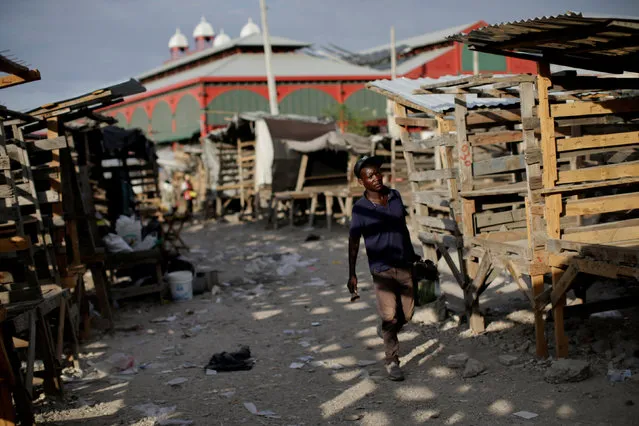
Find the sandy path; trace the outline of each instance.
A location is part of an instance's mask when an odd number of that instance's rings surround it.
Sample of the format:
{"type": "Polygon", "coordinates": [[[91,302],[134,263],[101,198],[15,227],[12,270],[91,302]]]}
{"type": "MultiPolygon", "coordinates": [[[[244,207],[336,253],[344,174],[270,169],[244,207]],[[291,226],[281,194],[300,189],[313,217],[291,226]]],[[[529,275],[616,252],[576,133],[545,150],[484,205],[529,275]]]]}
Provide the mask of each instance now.
{"type": "MultiPolygon", "coordinates": [[[[339,227],[330,234],[324,228],[314,231],[322,240],[304,244],[307,233],[301,230],[264,231],[262,225],[207,224],[193,227],[183,234],[191,247],[203,250],[200,256],[220,269],[222,282],[231,282],[218,296],[202,295],[189,302],[161,305],[153,300],[125,303],[118,312],[118,327],[141,325],[141,330],[104,336],[87,347],[83,352],[102,356],[92,359],[96,363],[119,351],[134,356],[139,364],[151,363],[147,368],[129,377],[110,376],[100,380],[67,384],[68,400],[64,404],[51,402],[42,405],[41,424],[72,425],[152,425],[156,421],[133,408],[149,402],[162,407],[177,407],[171,417],[191,420],[197,425],[322,425],[327,424],[406,425],[427,423],[452,425],[571,424],[634,424],[638,413],[639,395],[639,382],[633,381],[611,385],[605,377],[605,363],[595,355],[582,353],[573,347],[573,353],[594,360],[593,377],[581,383],[554,385],[543,382],[545,366],[519,347],[532,339],[531,315],[525,311],[494,317],[485,336],[470,336],[463,326],[442,331],[435,327],[410,326],[401,336],[407,381],[393,384],[383,376],[382,341],[375,335],[376,313],[364,256],[359,263],[362,300],[351,305],[346,290],[346,230],[339,227]],[[186,362],[202,367],[214,352],[236,349],[240,345],[249,345],[256,360],[254,370],[206,376],[202,368],[182,368],[186,362]],[[446,356],[464,351],[485,364],[488,370],[477,378],[463,379],[460,371],[446,368],[446,356]],[[311,265],[299,267],[289,276],[280,276],[275,270],[283,264],[269,256],[275,253],[298,253],[303,261],[315,259],[311,265]],[[510,367],[501,366],[496,358],[506,352],[521,355],[521,364],[510,367]],[[252,415],[243,405],[250,401],[260,410],[272,410],[279,418],[252,415]],[[522,409],[540,415],[532,420],[524,420],[512,415],[522,409]],[[288,366],[306,355],[314,359],[298,370],[288,366]],[[204,328],[194,337],[183,338],[183,330],[198,325],[204,328]],[[164,383],[181,376],[189,381],[175,388],[164,383]],[[151,319],[176,315],[176,321],[159,325],[151,319]],[[165,348],[180,345],[178,351],[162,352],[165,348]]],[[[519,300],[521,295],[502,290],[503,297],[519,300]]]]}

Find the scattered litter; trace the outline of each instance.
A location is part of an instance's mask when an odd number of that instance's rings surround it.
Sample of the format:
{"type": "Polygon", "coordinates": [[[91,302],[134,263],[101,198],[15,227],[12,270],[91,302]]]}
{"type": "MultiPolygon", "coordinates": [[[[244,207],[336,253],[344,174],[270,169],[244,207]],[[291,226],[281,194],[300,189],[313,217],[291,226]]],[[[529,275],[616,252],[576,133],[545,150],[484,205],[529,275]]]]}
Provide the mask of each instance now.
{"type": "Polygon", "coordinates": [[[165,317],[161,317],[153,319],[149,322],[156,323],[165,323],[174,322],[177,318],[177,316],[173,315],[174,316],[165,317]]]}
{"type": "Polygon", "coordinates": [[[249,402],[245,402],[244,405],[245,407],[251,414],[265,417],[270,418],[277,419],[281,418],[278,416],[272,411],[268,410],[258,411],[257,407],[253,403],[249,402]]]}
{"type": "Polygon", "coordinates": [[[188,362],[188,361],[180,365],[180,368],[183,369],[188,369],[199,368],[199,366],[191,362],[188,362]]]}
{"type": "Polygon", "coordinates": [[[216,370],[210,369],[206,369],[206,375],[209,376],[217,375],[218,374],[216,370]]]}
{"type": "Polygon", "coordinates": [[[110,365],[112,371],[123,372],[135,368],[135,360],[133,356],[127,355],[123,353],[115,353],[109,357],[105,362],[110,365]]]}
{"type": "Polygon", "coordinates": [[[299,343],[301,347],[307,348],[311,346],[311,343],[307,341],[300,341],[299,343]]]}
{"type": "Polygon", "coordinates": [[[200,309],[202,310],[198,310],[194,312],[195,314],[199,315],[204,314],[208,312],[208,309],[200,309]]]}
{"type": "Polygon", "coordinates": [[[525,411],[522,411],[518,412],[513,414],[513,415],[524,419],[527,420],[529,420],[538,417],[538,414],[531,412],[525,411]]]}
{"type": "Polygon", "coordinates": [[[178,386],[187,382],[188,380],[188,379],[183,377],[179,377],[171,380],[165,383],[166,385],[173,386],[178,386]]]}
{"type": "Polygon", "coordinates": [[[206,368],[218,371],[242,371],[251,370],[254,365],[254,361],[251,357],[250,347],[246,346],[242,346],[238,351],[230,353],[226,352],[217,353],[212,356],[206,368]]]}
{"type": "Polygon", "coordinates": [[[326,285],[326,281],[322,279],[317,277],[313,277],[310,282],[304,284],[304,286],[309,287],[325,287],[326,285]]]}
{"type": "Polygon", "coordinates": [[[632,375],[631,370],[628,369],[624,370],[618,370],[610,368],[609,367],[607,374],[607,376],[610,382],[614,383],[623,382],[626,380],[631,379],[632,375]]]}
{"type": "Polygon", "coordinates": [[[153,403],[140,404],[132,408],[137,411],[142,413],[146,417],[152,417],[160,419],[165,418],[169,415],[176,411],[177,406],[162,407],[153,403]]]}
{"type": "Polygon", "coordinates": [[[293,254],[286,254],[281,257],[280,261],[281,265],[277,269],[277,274],[282,277],[289,276],[294,273],[297,268],[306,267],[311,265],[316,262],[316,259],[313,259],[305,261],[301,261],[301,255],[295,253],[293,254]]]}
{"type": "Polygon", "coordinates": [[[212,287],[211,294],[213,296],[215,296],[221,293],[221,288],[219,286],[215,285],[212,287]]]}
{"type": "Polygon", "coordinates": [[[590,318],[609,319],[622,319],[623,315],[617,310],[612,310],[608,311],[596,313],[590,314],[590,318]]]}
{"type": "Polygon", "coordinates": [[[321,323],[319,322],[312,322],[311,325],[315,327],[321,326],[321,323]]]}
{"type": "Polygon", "coordinates": [[[369,360],[358,360],[357,363],[358,366],[363,367],[369,366],[372,365],[377,364],[377,361],[369,360]]]}
{"type": "Polygon", "coordinates": [[[235,394],[237,392],[233,391],[229,391],[221,393],[220,394],[220,395],[226,398],[232,398],[235,394]]]}
{"type": "Polygon", "coordinates": [[[289,368],[294,369],[300,369],[304,367],[305,365],[305,363],[302,363],[294,362],[289,365],[289,368]]]}
{"type": "Polygon", "coordinates": [[[204,329],[201,325],[197,325],[189,329],[183,330],[183,333],[182,337],[185,338],[195,337],[198,333],[204,329]]]}
{"type": "Polygon", "coordinates": [[[151,329],[147,329],[146,332],[147,334],[152,335],[156,334],[155,330],[151,329]]]}
{"type": "Polygon", "coordinates": [[[315,358],[312,356],[302,356],[297,359],[304,362],[309,362],[313,360],[315,358]]]}
{"type": "Polygon", "coordinates": [[[167,347],[162,349],[162,353],[167,354],[171,353],[177,356],[184,355],[184,351],[181,345],[179,343],[178,345],[167,347]]]}

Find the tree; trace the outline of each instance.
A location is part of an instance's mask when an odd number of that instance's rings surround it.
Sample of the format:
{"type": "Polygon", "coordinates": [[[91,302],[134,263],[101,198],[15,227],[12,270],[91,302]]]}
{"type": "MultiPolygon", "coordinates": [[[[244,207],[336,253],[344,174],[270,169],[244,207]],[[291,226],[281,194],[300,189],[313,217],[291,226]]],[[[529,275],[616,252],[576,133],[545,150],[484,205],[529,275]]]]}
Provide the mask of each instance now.
{"type": "Polygon", "coordinates": [[[369,131],[363,119],[354,111],[344,104],[338,104],[326,110],[324,114],[339,123],[344,123],[344,129],[346,132],[364,136],[369,136],[369,131]]]}

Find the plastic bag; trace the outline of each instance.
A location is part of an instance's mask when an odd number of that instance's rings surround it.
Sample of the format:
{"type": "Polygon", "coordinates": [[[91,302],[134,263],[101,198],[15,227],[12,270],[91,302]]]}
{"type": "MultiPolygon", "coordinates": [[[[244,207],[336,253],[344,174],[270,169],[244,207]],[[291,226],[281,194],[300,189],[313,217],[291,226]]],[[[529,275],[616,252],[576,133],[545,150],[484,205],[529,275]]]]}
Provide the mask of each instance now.
{"type": "Polygon", "coordinates": [[[127,244],[132,247],[134,246],[142,240],[142,224],[138,221],[131,217],[126,216],[122,215],[117,219],[115,229],[117,234],[124,239],[127,244]]]}
{"type": "Polygon", "coordinates": [[[133,250],[136,251],[140,251],[151,250],[157,244],[158,240],[155,236],[156,235],[147,235],[144,239],[137,244],[133,246],[133,250]]]}
{"type": "Polygon", "coordinates": [[[108,252],[112,253],[127,252],[132,252],[133,250],[126,242],[121,236],[111,233],[103,237],[103,240],[108,251],[108,252]]]}

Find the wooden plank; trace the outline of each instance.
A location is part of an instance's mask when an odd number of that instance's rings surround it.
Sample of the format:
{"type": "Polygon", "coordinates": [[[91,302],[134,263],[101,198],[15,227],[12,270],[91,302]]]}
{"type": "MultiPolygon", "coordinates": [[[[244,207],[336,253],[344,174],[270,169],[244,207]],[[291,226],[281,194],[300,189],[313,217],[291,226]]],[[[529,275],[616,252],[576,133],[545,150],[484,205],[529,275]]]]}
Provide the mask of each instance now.
{"type": "MultiPolygon", "coordinates": [[[[635,193],[621,194],[614,195],[591,198],[574,200],[567,200],[565,207],[565,216],[575,216],[595,214],[628,210],[639,208],[639,192],[635,193]]],[[[558,236],[551,236],[551,238],[558,238],[558,236]]],[[[548,214],[546,218],[548,221],[548,214]]],[[[553,197],[558,195],[552,195],[553,197]]]]}
{"type": "Polygon", "coordinates": [[[631,132],[618,133],[598,135],[591,135],[561,139],[557,141],[557,150],[561,152],[584,149],[601,148],[619,146],[634,145],[639,144],[639,131],[635,131],[631,132]]]}
{"type": "Polygon", "coordinates": [[[497,131],[495,132],[487,132],[477,133],[469,135],[468,139],[472,146],[483,146],[503,143],[520,142],[523,140],[523,135],[521,131],[497,131]]]}
{"type": "Polygon", "coordinates": [[[51,151],[51,150],[67,148],[67,140],[65,136],[60,136],[50,139],[36,140],[32,142],[27,143],[27,148],[33,148],[34,151],[51,151]]]}
{"type": "Polygon", "coordinates": [[[521,195],[525,196],[527,191],[527,182],[518,182],[504,185],[499,185],[487,188],[477,190],[467,191],[462,191],[461,195],[466,198],[471,198],[491,196],[512,195],[521,195]]]}
{"type": "Polygon", "coordinates": [[[472,153],[472,149],[468,141],[467,134],[467,114],[466,97],[463,95],[455,95],[455,118],[457,141],[459,178],[459,182],[461,191],[468,191],[473,189],[472,168],[473,157],[472,153]]]}
{"type": "Polygon", "coordinates": [[[409,180],[413,182],[424,182],[433,181],[437,179],[446,179],[455,178],[457,175],[457,170],[453,169],[441,169],[439,170],[430,170],[418,172],[413,172],[409,174],[409,180]]]}
{"type": "Polygon", "coordinates": [[[550,253],[562,253],[562,249],[578,253],[579,257],[591,258],[596,261],[613,263],[617,265],[629,265],[635,267],[639,264],[639,252],[636,248],[618,247],[593,243],[588,243],[574,242],[565,240],[553,239],[549,239],[546,243],[546,250],[550,253]]]}
{"type": "Polygon", "coordinates": [[[428,216],[417,216],[416,219],[420,225],[441,230],[447,230],[453,232],[457,229],[457,225],[455,221],[451,219],[445,218],[439,218],[428,216]]]}
{"type": "Polygon", "coordinates": [[[599,182],[581,184],[565,185],[559,187],[555,187],[548,189],[542,189],[541,194],[548,195],[562,193],[578,192],[582,192],[587,190],[599,188],[604,187],[611,187],[619,185],[626,185],[639,183],[639,178],[622,178],[618,179],[599,182]]]}
{"type": "Polygon", "coordinates": [[[511,260],[506,259],[504,263],[506,268],[522,292],[526,297],[530,301],[531,307],[535,308],[535,303],[532,295],[521,275],[511,260]]]}
{"type": "Polygon", "coordinates": [[[402,144],[403,150],[416,153],[423,153],[430,154],[434,151],[432,149],[437,147],[444,146],[455,146],[456,142],[456,136],[451,134],[447,134],[445,135],[439,135],[432,138],[425,139],[421,140],[416,140],[405,143],[402,144]]]}
{"type": "Polygon", "coordinates": [[[493,241],[478,237],[467,239],[465,236],[465,240],[467,240],[471,243],[489,250],[495,253],[507,255],[511,255],[512,254],[520,256],[526,259],[530,259],[532,256],[528,247],[522,245],[518,245],[500,241],[493,241]]]}
{"type": "Polygon", "coordinates": [[[0,170],[10,170],[10,159],[8,156],[4,155],[0,155],[0,170]]]}
{"type": "Polygon", "coordinates": [[[639,98],[635,97],[629,98],[616,99],[592,102],[586,102],[584,101],[571,103],[552,105],[550,110],[553,117],[571,117],[603,114],[616,113],[621,113],[639,111],[639,98]]]}
{"type": "Polygon", "coordinates": [[[515,109],[511,110],[503,109],[490,109],[486,110],[474,111],[468,114],[467,121],[467,126],[475,126],[480,125],[502,123],[517,122],[521,122],[521,117],[519,111],[515,109]]]}
{"type": "Polygon", "coordinates": [[[635,161],[624,163],[600,166],[598,167],[591,167],[573,170],[558,171],[558,176],[557,185],[582,182],[608,180],[626,178],[639,178],[639,161],[635,161]]]}
{"type": "Polygon", "coordinates": [[[551,302],[554,308],[565,296],[565,293],[569,290],[570,286],[574,281],[577,275],[580,271],[578,266],[574,262],[568,266],[565,272],[562,273],[558,281],[553,284],[551,295],[551,302]]]}
{"type": "Polygon", "coordinates": [[[7,253],[19,251],[28,250],[31,245],[31,241],[25,237],[17,236],[7,238],[0,238],[0,253],[7,253]]]}
{"type": "Polygon", "coordinates": [[[456,248],[462,245],[461,238],[446,234],[442,234],[426,232],[419,232],[419,239],[422,243],[434,245],[441,244],[448,248],[456,248]]]}
{"type": "MultiPolygon", "coordinates": [[[[639,268],[630,266],[617,265],[605,262],[586,259],[575,256],[569,256],[558,254],[549,254],[548,261],[551,266],[559,268],[565,268],[569,265],[576,265],[581,272],[601,277],[612,279],[617,279],[621,276],[628,277],[636,277],[639,273],[639,268]]],[[[545,302],[550,304],[550,296],[545,302]]]]}
{"type": "MultiPolygon", "coordinates": [[[[38,192],[38,202],[41,204],[56,203],[60,203],[60,196],[58,192],[53,190],[46,190],[48,191],[38,192]]],[[[33,200],[27,198],[23,196],[19,196],[19,206],[26,206],[33,205],[33,200]]],[[[8,204],[13,205],[12,200],[8,204]]]]}
{"type": "Polygon", "coordinates": [[[489,226],[498,225],[526,220],[526,211],[524,207],[523,209],[511,210],[503,212],[484,212],[475,214],[475,225],[479,228],[483,228],[489,226]]]}
{"type": "Polygon", "coordinates": [[[539,72],[537,84],[538,94],[538,104],[537,113],[540,120],[541,132],[541,149],[543,157],[543,182],[544,188],[551,188],[555,186],[555,182],[557,178],[557,169],[556,150],[554,122],[550,114],[550,105],[548,95],[548,91],[551,86],[550,75],[550,68],[547,63],[539,64],[539,72]]]}
{"type": "Polygon", "coordinates": [[[595,230],[578,232],[563,235],[561,239],[566,239],[577,242],[591,242],[600,244],[604,244],[628,240],[639,239],[639,225],[637,226],[628,226],[613,228],[595,230]]]}
{"type": "Polygon", "coordinates": [[[419,192],[414,192],[412,195],[413,202],[424,204],[428,206],[444,207],[448,208],[451,202],[446,197],[439,193],[435,193],[431,191],[421,191],[419,192]]]}
{"type": "Polygon", "coordinates": [[[632,227],[639,226],[639,219],[630,219],[627,220],[605,223],[586,226],[582,226],[565,228],[563,231],[562,239],[571,239],[569,236],[570,234],[586,232],[592,232],[604,230],[612,230],[626,227],[628,228],[632,227]]]}
{"type": "Polygon", "coordinates": [[[433,118],[415,117],[402,117],[396,116],[395,119],[396,124],[400,126],[419,127],[432,128],[437,125],[437,121],[433,118]]]}
{"type": "Polygon", "coordinates": [[[307,154],[304,154],[301,159],[300,167],[298,172],[298,176],[296,186],[296,191],[301,191],[304,185],[305,177],[309,158],[307,154]]]}
{"type": "Polygon", "coordinates": [[[490,175],[521,170],[526,168],[525,155],[512,155],[507,156],[472,162],[473,176],[479,176],[490,175]]]}
{"type": "Polygon", "coordinates": [[[449,267],[460,287],[465,288],[466,284],[465,276],[459,270],[448,252],[448,248],[445,244],[441,243],[435,243],[449,267]]]}

